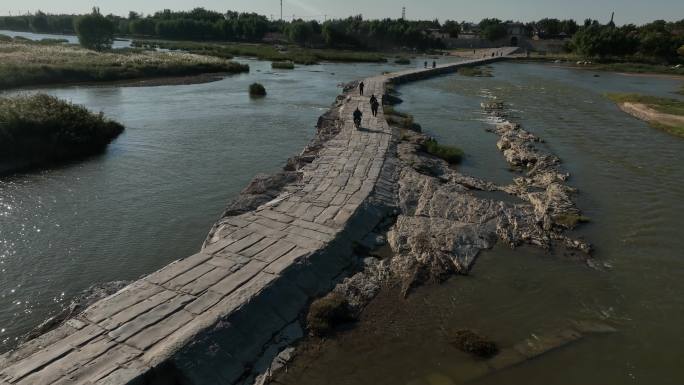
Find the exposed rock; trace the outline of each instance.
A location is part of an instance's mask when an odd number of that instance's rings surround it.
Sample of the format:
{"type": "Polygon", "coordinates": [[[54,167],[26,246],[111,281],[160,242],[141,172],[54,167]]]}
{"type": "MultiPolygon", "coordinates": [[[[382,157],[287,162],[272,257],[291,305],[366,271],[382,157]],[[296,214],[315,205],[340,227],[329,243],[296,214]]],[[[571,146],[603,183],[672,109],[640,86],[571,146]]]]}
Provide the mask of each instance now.
{"type": "MultiPolygon", "coordinates": [[[[590,245],[580,240],[572,239],[563,234],[565,230],[573,228],[582,217],[573,200],[576,190],[565,184],[569,176],[560,169],[560,159],[553,155],[542,152],[534,145],[542,140],[521,128],[518,124],[504,122],[497,125],[492,131],[501,137],[497,145],[510,165],[526,171],[524,176],[516,177],[510,185],[502,186],[457,172],[444,161],[423,152],[422,144],[428,137],[412,130],[400,129],[400,141],[397,147],[400,170],[397,181],[399,215],[386,236],[393,253],[391,258],[373,263],[364,263],[363,270],[338,286],[336,290],[354,303],[354,308],[362,308],[375,294],[383,282],[396,281],[401,283],[403,294],[407,295],[416,286],[426,282],[440,282],[455,274],[467,274],[481,250],[492,248],[499,240],[512,247],[528,244],[550,250],[554,245],[588,254],[592,251],[590,245]],[[499,191],[520,198],[520,204],[477,196],[480,191],[499,191]]],[[[503,102],[482,106],[487,110],[503,110],[503,102]]]]}

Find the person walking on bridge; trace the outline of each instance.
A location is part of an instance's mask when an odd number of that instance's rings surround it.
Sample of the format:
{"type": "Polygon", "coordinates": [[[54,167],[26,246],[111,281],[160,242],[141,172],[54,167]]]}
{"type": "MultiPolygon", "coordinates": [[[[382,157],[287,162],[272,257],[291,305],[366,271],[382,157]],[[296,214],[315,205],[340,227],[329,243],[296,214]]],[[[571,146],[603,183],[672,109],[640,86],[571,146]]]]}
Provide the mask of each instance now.
{"type": "Polygon", "coordinates": [[[380,103],[379,102],[377,98],[373,95],[370,100],[372,115],[375,117],[377,117],[377,115],[379,108],[380,103]]]}
{"type": "Polygon", "coordinates": [[[362,80],[359,84],[359,93],[362,97],[364,93],[364,89],[365,85],[363,81],[362,80]]]}
{"type": "Polygon", "coordinates": [[[436,61],[433,61],[432,66],[433,69],[435,69],[437,64],[436,65],[436,61]]]}

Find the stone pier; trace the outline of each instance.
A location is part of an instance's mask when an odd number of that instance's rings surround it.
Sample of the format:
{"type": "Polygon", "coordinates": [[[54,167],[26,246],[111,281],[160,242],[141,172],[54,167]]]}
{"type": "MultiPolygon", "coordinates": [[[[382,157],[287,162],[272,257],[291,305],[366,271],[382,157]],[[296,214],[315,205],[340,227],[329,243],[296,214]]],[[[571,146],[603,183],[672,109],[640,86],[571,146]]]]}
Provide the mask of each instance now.
{"type": "Polygon", "coordinates": [[[397,134],[387,125],[381,108],[377,117],[371,116],[369,95],[383,96],[387,83],[409,81],[451,72],[462,66],[473,66],[503,59],[516,49],[504,49],[504,56],[443,65],[434,68],[409,70],[365,79],[366,89],[363,97],[356,90],[340,97],[335,105],[339,134],[324,143],[314,160],[296,170],[302,178],[284,188],[281,196],[251,212],[225,219],[199,253],[173,263],[131,284],[119,292],[94,304],[83,313],[54,330],[0,357],[0,385],[73,384],[163,384],[208,385],[233,384],[244,380],[262,358],[302,335],[296,321],[312,299],[327,292],[352,264],[352,248],[384,218],[396,203],[395,178],[397,134]],[[364,113],[362,128],[358,130],[353,126],[352,113],[358,106],[364,113]]]}

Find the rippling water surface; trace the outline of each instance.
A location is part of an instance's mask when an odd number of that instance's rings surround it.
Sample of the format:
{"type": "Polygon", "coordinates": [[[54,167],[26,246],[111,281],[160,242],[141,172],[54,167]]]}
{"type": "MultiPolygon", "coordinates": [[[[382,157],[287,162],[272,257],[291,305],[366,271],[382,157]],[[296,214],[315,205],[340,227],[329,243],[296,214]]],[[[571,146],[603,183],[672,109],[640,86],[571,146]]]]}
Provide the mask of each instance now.
{"type": "MultiPolygon", "coordinates": [[[[45,39],[56,39],[67,40],[67,44],[78,44],[78,37],[74,35],[50,34],[27,32],[14,31],[4,30],[0,30],[0,34],[12,37],[19,37],[39,41],[45,39]]],[[[130,48],[132,41],[128,39],[117,39],[113,41],[112,47],[113,49],[130,48]]]]}
{"type": "Polygon", "coordinates": [[[464,149],[467,155],[461,171],[504,184],[513,177],[495,146],[497,136],[483,131],[490,124],[480,110],[480,102],[493,97],[506,102],[513,112],[513,119],[545,140],[545,148],[563,158],[565,169],[573,175],[569,183],[580,190],[578,204],[593,221],[576,232],[596,245],[595,259],[607,267],[599,271],[576,261],[528,247],[513,250],[499,246],[481,256],[470,276],[455,278],[440,286],[423,287],[404,301],[397,292],[387,290],[369,306],[358,327],[324,343],[302,356],[282,379],[284,384],[388,384],[433,385],[469,383],[483,384],[684,384],[682,357],[684,313],[684,168],[684,140],[654,129],[618,110],[603,94],[607,92],[636,92],[672,97],[682,81],[659,78],[631,76],[565,69],[545,65],[505,63],[494,65],[494,78],[469,78],[455,75],[404,85],[399,89],[405,102],[399,108],[414,115],[424,130],[446,143],[454,144],[464,149]],[[513,368],[467,381],[483,374],[481,365],[450,345],[447,336],[460,328],[473,328],[493,338],[503,347],[509,347],[529,337],[566,328],[573,319],[608,322],[619,330],[616,334],[594,335],[513,368]]]}
{"type": "Polygon", "coordinates": [[[220,214],[228,199],[235,196],[256,174],[274,172],[284,165],[287,158],[298,153],[314,134],[316,120],[329,106],[340,91],[337,84],[398,68],[387,64],[328,64],[300,67],[293,71],[271,71],[270,63],[247,60],[252,73],[233,76],[217,82],[205,84],[140,88],[105,86],[50,88],[43,91],[85,106],[124,123],[126,132],[112,143],[103,155],[42,171],[0,179],[0,342],[0,351],[12,345],[17,336],[27,332],[91,285],[118,280],[132,280],[197,251],[212,224],[220,214]],[[269,94],[265,99],[253,100],[247,96],[248,85],[255,81],[263,82],[269,94]]]}

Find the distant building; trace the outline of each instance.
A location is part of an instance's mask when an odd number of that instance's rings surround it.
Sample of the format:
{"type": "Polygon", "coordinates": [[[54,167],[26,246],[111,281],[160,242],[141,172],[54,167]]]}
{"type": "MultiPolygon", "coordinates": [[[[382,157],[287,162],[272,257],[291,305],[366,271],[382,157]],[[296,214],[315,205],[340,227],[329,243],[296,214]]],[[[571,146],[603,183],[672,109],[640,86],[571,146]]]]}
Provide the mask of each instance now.
{"type": "Polygon", "coordinates": [[[475,40],[480,39],[480,34],[478,33],[466,32],[462,32],[458,34],[458,39],[465,40],[475,40]]]}
{"type": "Polygon", "coordinates": [[[423,33],[433,38],[437,39],[442,40],[450,38],[450,34],[439,29],[431,28],[432,29],[427,29],[423,31],[423,33]]]}
{"type": "Polygon", "coordinates": [[[447,47],[452,48],[470,48],[474,49],[481,48],[492,48],[506,46],[517,46],[526,47],[528,39],[528,30],[524,24],[515,22],[506,23],[507,33],[506,37],[495,41],[490,41],[482,37],[479,25],[471,23],[462,23],[462,30],[456,39],[449,37],[442,39],[447,47]]]}
{"type": "Polygon", "coordinates": [[[507,23],[507,29],[508,35],[506,38],[510,44],[510,46],[518,46],[525,40],[527,40],[527,29],[524,24],[520,23],[507,23]]]}
{"type": "Polygon", "coordinates": [[[265,34],[263,38],[263,42],[272,43],[281,43],[285,44],[289,42],[288,38],[283,34],[281,33],[271,32],[269,32],[265,34]]]}

